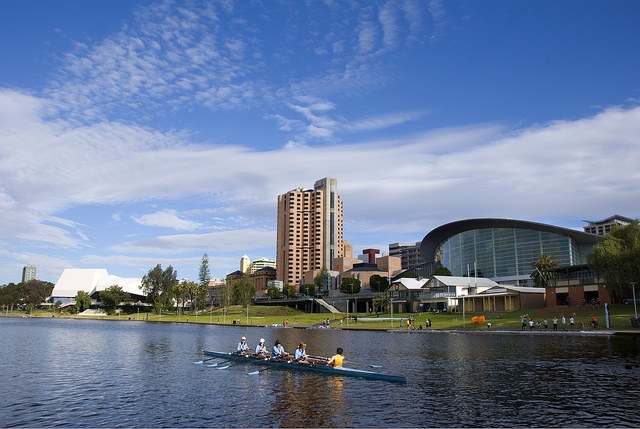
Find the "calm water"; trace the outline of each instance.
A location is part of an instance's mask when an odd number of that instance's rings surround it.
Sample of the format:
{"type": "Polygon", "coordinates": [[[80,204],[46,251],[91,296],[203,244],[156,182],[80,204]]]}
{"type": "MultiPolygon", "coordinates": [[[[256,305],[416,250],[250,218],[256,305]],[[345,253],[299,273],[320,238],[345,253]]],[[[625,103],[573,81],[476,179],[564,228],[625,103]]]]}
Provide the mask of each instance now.
{"type": "Polygon", "coordinates": [[[0,426],[5,427],[636,427],[640,426],[640,336],[495,334],[482,333],[397,333],[267,328],[222,327],[190,324],[155,324],[146,322],[0,318],[1,341],[0,354],[0,426]],[[328,355],[341,345],[348,360],[383,365],[383,371],[407,376],[407,385],[270,370],[248,375],[257,368],[241,364],[222,370],[193,363],[202,360],[202,349],[231,350],[243,334],[253,347],[261,336],[271,345],[278,337],[291,352],[297,342],[306,341],[309,354],[328,355]]]}

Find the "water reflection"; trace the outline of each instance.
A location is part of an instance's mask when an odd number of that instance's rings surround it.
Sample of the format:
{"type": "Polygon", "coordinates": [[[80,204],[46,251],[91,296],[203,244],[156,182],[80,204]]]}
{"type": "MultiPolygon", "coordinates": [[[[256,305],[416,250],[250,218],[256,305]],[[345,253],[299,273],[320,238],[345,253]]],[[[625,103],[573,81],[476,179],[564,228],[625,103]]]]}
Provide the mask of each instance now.
{"type": "Polygon", "coordinates": [[[350,426],[351,421],[344,402],[344,382],[342,377],[324,377],[313,374],[308,374],[301,378],[299,374],[275,370],[270,379],[271,385],[271,390],[274,395],[274,401],[268,414],[271,418],[269,422],[269,426],[275,425],[287,427],[339,427],[350,426]],[[334,416],[338,416],[338,422],[334,416]]]}

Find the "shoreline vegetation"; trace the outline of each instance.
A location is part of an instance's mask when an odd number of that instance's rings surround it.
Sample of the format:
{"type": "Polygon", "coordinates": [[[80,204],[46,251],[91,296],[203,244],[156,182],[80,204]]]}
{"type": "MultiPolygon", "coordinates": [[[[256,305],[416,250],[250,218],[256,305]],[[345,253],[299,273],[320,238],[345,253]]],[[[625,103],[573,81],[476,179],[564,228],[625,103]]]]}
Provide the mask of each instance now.
{"type": "Polygon", "coordinates": [[[142,312],[138,313],[102,315],[80,315],[46,309],[37,309],[29,313],[25,311],[3,311],[0,317],[33,317],[40,318],[53,317],[79,319],[211,324],[223,326],[313,328],[324,328],[328,319],[330,328],[360,330],[460,330],[477,331],[481,330],[522,331],[522,317],[535,321],[532,330],[527,322],[526,331],[553,331],[553,318],[558,317],[558,331],[574,331],[578,332],[593,331],[617,331],[640,332],[640,328],[632,326],[631,319],[635,318],[634,305],[617,304],[610,306],[610,328],[606,329],[605,309],[601,306],[568,307],[564,306],[506,312],[466,313],[463,318],[463,313],[393,313],[393,319],[389,313],[369,314],[362,313],[356,314],[307,313],[286,307],[251,306],[247,307],[232,306],[225,309],[217,308],[212,311],[205,310],[197,313],[188,312],[164,311],[160,314],[142,312]],[[477,324],[472,322],[473,316],[484,316],[484,322],[477,324]],[[594,329],[591,322],[593,315],[598,319],[598,328],[594,329]],[[573,330],[569,323],[572,315],[575,319],[573,330]],[[567,320],[565,326],[560,322],[563,314],[567,320]],[[412,317],[412,324],[407,327],[407,320],[412,317]],[[426,320],[431,320],[431,327],[427,326],[426,320]]]}

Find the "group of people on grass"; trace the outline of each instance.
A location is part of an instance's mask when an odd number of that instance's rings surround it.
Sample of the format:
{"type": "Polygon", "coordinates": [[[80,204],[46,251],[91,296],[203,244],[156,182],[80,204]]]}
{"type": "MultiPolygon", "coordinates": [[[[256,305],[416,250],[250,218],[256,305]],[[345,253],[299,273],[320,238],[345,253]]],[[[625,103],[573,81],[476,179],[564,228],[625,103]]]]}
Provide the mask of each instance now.
{"type": "MultiPolygon", "coordinates": [[[[528,324],[529,330],[538,329],[542,328],[547,329],[549,326],[548,320],[546,319],[542,322],[534,322],[534,320],[526,315],[521,317],[521,330],[526,330],[528,324]]],[[[574,330],[576,322],[576,316],[574,312],[569,318],[569,325],[571,330],[574,330]]],[[[592,329],[597,329],[599,326],[597,318],[594,314],[591,317],[591,323],[592,329]]],[[[558,317],[554,316],[552,322],[553,331],[558,331],[558,324],[559,320],[558,317]]],[[[561,314],[561,322],[562,330],[566,330],[566,318],[564,314],[561,314]]],[[[585,329],[584,323],[580,321],[579,326],[580,331],[585,329]]]]}
{"type": "MultiPolygon", "coordinates": [[[[330,358],[312,358],[306,354],[306,344],[300,343],[293,354],[293,361],[302,364],[308,364],[321,363],[335,367],[341,367],[344,360],[343,349],[338,347],[335,355],[330,358]]],[[[276,340],[274,344],[270,356],[266,347],[264,338],[260,338],[258,344],[254,350],[253,356],[257,358],[265,358],[290,360],[290,353],[286,352],[280,340],[276,340]]],[[[237,346],[236,353],[242,355],[250,355],[250,349],[244,336],[243,336],[237,346]]]]}

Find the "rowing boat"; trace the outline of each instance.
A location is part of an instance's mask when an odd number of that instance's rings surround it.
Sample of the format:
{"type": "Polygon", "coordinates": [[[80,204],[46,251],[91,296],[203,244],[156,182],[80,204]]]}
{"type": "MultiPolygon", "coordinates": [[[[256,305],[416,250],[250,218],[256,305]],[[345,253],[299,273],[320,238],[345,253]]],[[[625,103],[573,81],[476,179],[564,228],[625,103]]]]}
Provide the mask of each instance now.
{"type": "Polygon", "coordinates": [[[354,377],[400,383],[406,383],[406,377],[377,372],[347,367],[336,367],[328,366],[323,363],[300,364],[292,360],[288,360],[269,358],[258,358],[254,356],[246,355],[239,355],[235,353],[230,353],[207,350],[203,350],[204,355],[213,358],[218,358],[232,361],[240,363],[248,363],[285,370],[303,371],[312,372],[328,375],[354,377]]]}

